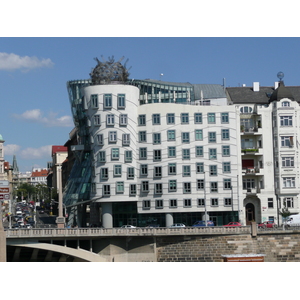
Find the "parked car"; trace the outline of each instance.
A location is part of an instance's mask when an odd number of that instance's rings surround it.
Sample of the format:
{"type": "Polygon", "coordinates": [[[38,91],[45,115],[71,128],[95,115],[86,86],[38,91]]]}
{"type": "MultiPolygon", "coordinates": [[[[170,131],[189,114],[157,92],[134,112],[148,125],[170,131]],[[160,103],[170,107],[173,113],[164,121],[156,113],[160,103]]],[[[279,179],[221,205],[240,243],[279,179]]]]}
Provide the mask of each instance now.
{"type": "Polygon", "coordinates": [[[278,226],[272,221],[265,221],[267,222],[260,223],[258,224],[258,228],[273,228],[278,226]]]}
{"type": "MultiPolygon", "coordinates": [[[[197,221],[191,226],[195,227],[199,227],[206,226],[205,223],[205,221],[197,221]]],[[[214,226],[214,222],[213,222],[209,220],[207,220],[207,226],[214,226]]]]}
{"type": "Polygon", "coordinates": [[[174,224],[173,224],[169,227],[175,228],[173,227],[177,228],[181,228],[186,227],[185,224],[181,223],[176,223],[174,224]]]}
{"type": "Polygon", "coordinates": [[[226,225],[222,225],[225,227],[237,227],[242,226],[241,223],[237,222],[231,222],[226,225]]]}
{"type": "Polygon", "coordinates": [[[137,228],[135,226],[131,225],[125,225],[121,226],[121,228],[137,228]]]}

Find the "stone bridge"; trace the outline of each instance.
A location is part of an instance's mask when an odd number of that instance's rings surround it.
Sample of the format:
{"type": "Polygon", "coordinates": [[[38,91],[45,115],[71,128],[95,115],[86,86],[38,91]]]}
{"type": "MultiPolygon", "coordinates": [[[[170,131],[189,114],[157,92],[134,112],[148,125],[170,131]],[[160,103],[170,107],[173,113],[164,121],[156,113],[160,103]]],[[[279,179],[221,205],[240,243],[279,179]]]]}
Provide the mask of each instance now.
{"type": "Polygon", "coordinates": [[[112,228],[107,229],[103,228],[55,229],[23,229],[6,231],[7,261],[57,261],[61,262],[68,261],[97,262],[131,262],[196,261],[212,261],[219,262],[224,261],[224,256],[231,256],[259,254],[264,256],[264,261],[300,261],[300,230],[284,230],[280,229],[258,230],[255,224],[251,226],[235,227],[207,227],[165,228],[136,228],[132,229],[112,228]]]}

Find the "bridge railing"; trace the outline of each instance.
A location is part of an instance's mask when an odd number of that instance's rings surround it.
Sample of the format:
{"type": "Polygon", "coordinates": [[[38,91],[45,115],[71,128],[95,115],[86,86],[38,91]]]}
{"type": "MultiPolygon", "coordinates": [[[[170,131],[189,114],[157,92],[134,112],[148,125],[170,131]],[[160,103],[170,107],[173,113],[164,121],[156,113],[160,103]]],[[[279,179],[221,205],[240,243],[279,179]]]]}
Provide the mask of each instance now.
{"type": "Polygon", "coordinates": [[[160,227],[156,228],[147,228],[143,227],[137,228],[66,228],[52,228],[14,229],[6,231],[6,238],[26,238],[49,237],[61,237],[63,236],[68,237],[77,236],[75,237],[98,236],[161,236],[184,235],[207,235],[230,234],[249,234],[251,230],[250,226],[234,227],[229,227],[216,226],[212,227],[195,227],[173,228],[160,227]]]}

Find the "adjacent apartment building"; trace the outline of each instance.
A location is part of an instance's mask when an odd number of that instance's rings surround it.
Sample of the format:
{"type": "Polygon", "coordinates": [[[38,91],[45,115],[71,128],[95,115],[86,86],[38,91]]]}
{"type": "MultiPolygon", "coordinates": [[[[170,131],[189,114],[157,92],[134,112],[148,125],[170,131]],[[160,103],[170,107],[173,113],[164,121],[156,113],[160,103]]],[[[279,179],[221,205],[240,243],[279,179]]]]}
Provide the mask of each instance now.
{"type": "Polygon", "coordinates": [[[77,145],[70,146],[74,152],[75,162],[64,192],[64,203],[67,207],[69,225],[86,226],[92,224],[101,225],[107,228],[130,224],[138,226],[154,225],[167,226],[181,222],[191,226],[196,220],[212,220],[217,226],[233,221],[239,221],[245,225],[254,220],[258,222],[270,220],[281,222],[279,209],[285,206],[293,213],[299,213],[298,122],[300,87],[286,88],[281,80],[273,87],[260,87],[258,82],[251,87],[228,88],[215,84],[176,83],[153,80],[130,80],[125,76],[126,68],[118,63],[102,63],[98,62],[89,80],[68,81],[67,85],[77,136],[77,145]],[[114,70],[109,77],[102,70],[114,70]]]}

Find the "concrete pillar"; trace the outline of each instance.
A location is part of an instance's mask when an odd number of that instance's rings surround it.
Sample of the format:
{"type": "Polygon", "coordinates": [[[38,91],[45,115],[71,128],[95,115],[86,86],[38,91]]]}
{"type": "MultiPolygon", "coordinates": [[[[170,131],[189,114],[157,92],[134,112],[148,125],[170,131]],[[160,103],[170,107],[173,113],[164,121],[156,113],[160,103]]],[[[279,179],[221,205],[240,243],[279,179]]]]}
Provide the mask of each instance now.
{"type": "Polygon", "coordinates": [[[108,203],[110,202],[106,203],[102,203],[102,226],[105,228],[113,228],[113,224],[112,207],[112,203],[108,203]]]}
{"type": "Polygon", "coordinates": [[[6,262],[7,259],[6,254],[6,233],[5,233],[2,221],[2,213],[1,211],[0,228],[0,262],[6,262]]]}
{"type": "Polygon", "coordinates": [[[165,218],[166,223],[166,227],[170,227],[173,223],[173,213],[166,213],[165,218]]]}

